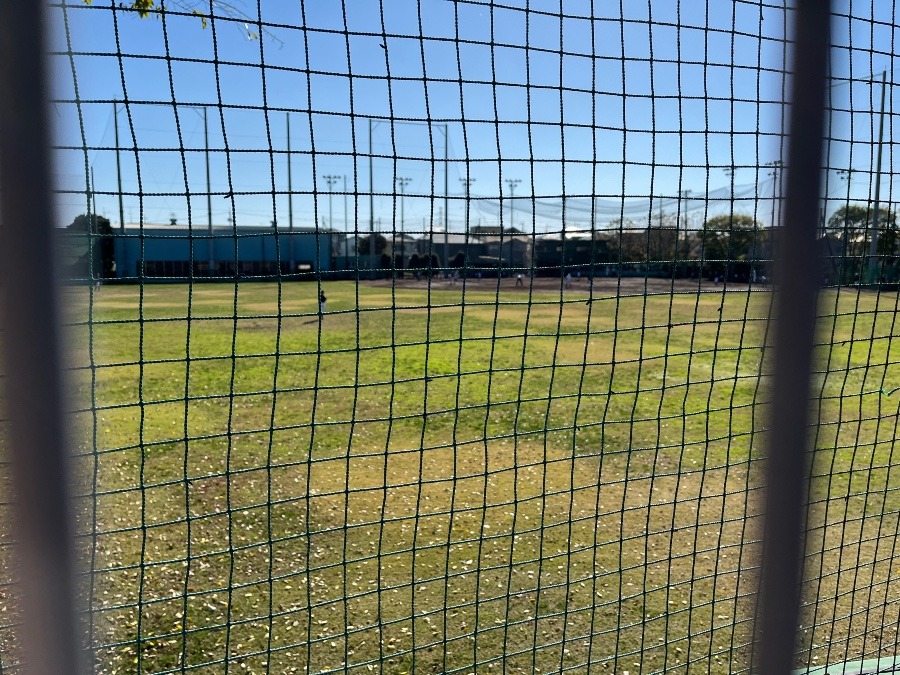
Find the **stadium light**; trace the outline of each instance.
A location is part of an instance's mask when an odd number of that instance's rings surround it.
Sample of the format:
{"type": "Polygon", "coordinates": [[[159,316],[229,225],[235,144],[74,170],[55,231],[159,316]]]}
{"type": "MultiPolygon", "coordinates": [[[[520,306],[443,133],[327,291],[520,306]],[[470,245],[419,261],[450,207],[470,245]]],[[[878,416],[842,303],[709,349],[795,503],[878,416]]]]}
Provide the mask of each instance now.
{"type": "Polygon", "coordinates": [[[465,226],[466,234],[467,236],[470,224],[470,189],[472,183],[476,182],[476,178],[460,178],[459,180],[464,187],[466,200],[465,206],[466,210],[465,215],[465,226]]]}
{"type": "Polygon", "coordinates": [[[342,176],[329,174],[322,177],[328,185],[329,193],[329,227],[332,232],[334,231],[333,222],[333,206],[332,201],[333,191],[333,187],[342,176]]]}
{"type": "MultiPolygon", "coordinates": [[[[513,208],[514,191],[516,186],[521,183],[521,179],[505,179],[509,189],[510,199],[510,229],[514,228],[513,227],[514,207],[513,208]]],[[[502,233],[502,225],[501,227],[501,235],[502,233]]]]}
{"type": "Polygon", "coordinates": [[[404,226],[405,212],[404,208],[405,194],[405,187],[411,182],[411,178],[405,177],[395,177],[395,181],[398,185],[400,192],[401,218],[400,219],[401,241],[401,258],[405,260],[405,230],[404,226]]]}

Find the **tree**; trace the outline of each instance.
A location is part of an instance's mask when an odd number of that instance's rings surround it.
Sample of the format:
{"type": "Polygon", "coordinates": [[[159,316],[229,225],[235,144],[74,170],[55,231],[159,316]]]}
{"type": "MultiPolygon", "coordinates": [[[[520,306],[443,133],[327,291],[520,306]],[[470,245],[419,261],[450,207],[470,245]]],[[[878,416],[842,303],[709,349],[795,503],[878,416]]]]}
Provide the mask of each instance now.
{"type": "Polygon", "coordinates": [[[701,254],[704,260],[711,261],[704,266],[708,273],[718,275],[723,274],[730,277],[735,267],[734,263],[748,263],[752,266],[753,262],[760,257],[762,244],[761,227],[751,216],[743,214],[729,214],[713,217],[706,221],[700,234],[701,254]]]}
{"type": "Polygon", "coordinates": [[[76,217],[70,225],[66,228],[69,232],[89,235],[93,242],[89,249],[93,253],[90,265],[90,277],[95,278],[109,278],[115,275],[114,265],[115,247],[112,228],[109,219],[96,214],[92,215],[83,214],[76,217]]]}
{"type": "Polygon", "coordinates": [[[464,251],[458,251],[455,255],[450,261],[449,265],[451,268],[455,268],[460,269],[466,267],[467,261],[467,257],[464,251]]]}
{"type": "Polygon", "coordinates": [[[608,229],[609,233],[609,243],[610,261],[618,263],[643,262],[647,258],[646,232],[630,219],[617,219],[610,222],[608,229]]]}
{"type": "MultiPolygon", "coordinates": [[[[843,253],[845,257],[863,257],[868,255],[875,212],[872,205],[846,204],[833,213],[826,224],[828,233],[842,240],[844,248],[843,253]]],[[[877,255],[892,257],[896,253],[898,241],[896,214],[883,206],[879,211],[877,255]]]]}
{"type": "MultiPolygon", "coordinates": [[[[357,253],[360,255],[370,255],[371,251],[370,244],[370,235],[357,238],[357,253]]],[[[375,246],[374,252],[377,257],[385,253],[387,246],[387,239],[382,235],[376,233],[374,242],[375,246]]]]}

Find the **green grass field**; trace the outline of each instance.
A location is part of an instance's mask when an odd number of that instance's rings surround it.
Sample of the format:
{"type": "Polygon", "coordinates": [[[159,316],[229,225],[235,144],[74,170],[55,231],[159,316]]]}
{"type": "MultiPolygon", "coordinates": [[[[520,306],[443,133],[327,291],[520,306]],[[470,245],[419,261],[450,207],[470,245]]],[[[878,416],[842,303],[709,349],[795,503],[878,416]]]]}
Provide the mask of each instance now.
{"type": "MultiPolygon", "coordinates": [[[[159,285],[69,292],[77,386],[82,530],[95,529],[93,597],[97,672],[225,672],[328,672],[438,673],[443,672],[733,672],[748,665],[760,549],[760,494],[769,354],[763,349],[770,296],[766,291],[671,285],[596,288],[590,304],[584,284],[562,295],[557,281],[519,290],[506,280],[458,285],[327,283],[328,315],[317,320],[315,284],[159,285]]],[[[900,481],[893,452],[898,399],[879,392],[900,385],[895,296],[844,290],[824,295],[816,408],[821,418],[813,467],[802,662],[816,663],[893,652],[900,599],[896,553],[900,481]]]]}

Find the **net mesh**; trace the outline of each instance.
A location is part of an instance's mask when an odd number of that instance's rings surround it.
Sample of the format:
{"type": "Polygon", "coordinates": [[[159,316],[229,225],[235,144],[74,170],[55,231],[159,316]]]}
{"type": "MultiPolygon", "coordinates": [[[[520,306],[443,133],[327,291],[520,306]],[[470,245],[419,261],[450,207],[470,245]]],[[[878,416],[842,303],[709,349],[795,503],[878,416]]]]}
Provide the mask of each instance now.
{"type": "MultiPolygon", "coordinates": [[[[66,1],[51,5],[61,258],[73,283],[65,291],[81,489],[78,497],[88,637],[96,672],[722,672],[750,672],[761,546],[760,521],[772,264],[778,246],[791,9],[772,3],[641,3],[440,1],[296,3],[162,1],[148,4],[66,1]]],[[[897,397],[897,247],[891,146],[893,47],[897,18],[888,5],[853,3],[835,13],[819,252],[823,260],[809,484],[802,607],[796,667],[897,655],[897,397]]],[[[0,536],[0,673],[17,671],[15,580],[7,562],[11,540],[0,536]]]]}

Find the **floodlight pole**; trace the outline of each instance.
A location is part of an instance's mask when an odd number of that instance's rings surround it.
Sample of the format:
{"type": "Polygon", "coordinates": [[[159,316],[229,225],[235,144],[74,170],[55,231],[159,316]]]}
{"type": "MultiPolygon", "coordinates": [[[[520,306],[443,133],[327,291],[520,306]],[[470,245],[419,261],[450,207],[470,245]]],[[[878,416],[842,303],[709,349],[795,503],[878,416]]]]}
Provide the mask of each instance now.
{"type": "Polygon", "coordinates": [[[370,117],[368,120],[369,126],[369,152],[370,200],[370,239],[369,243],[370,255],[370,277],[373,281],[375,277],[374,258],[375,260],[375,241],[374,237],[375,227],[374,204],[374,189],[373,166],[373,121],[370,117]]]}
{"type": "Polygon", "coordinates": [[[405,212],[404,206],[405,198],[405,188],[411,181],[411,179],[407,177],[396,177],[395,180],[399,186],[400,192],[401,217],[400,221],[401,237],[401,260],[405,260],[405,226],[404,228],[405,212]]]}
{"type": "Polygon", "coordinates": [[[886,69],[882,74],[881,106],[880,114],[878,144],[874,202],[874,211],[869,253],[869,275],[870,283],[876,283],[877,267],[877,245],[880,208],[880,190],[882,167],[883,137],[884,127],[885,100],[886,84],[886,69]]]}
{"type": "Polygon", "coordinates": [[[289,247],[289,272],[293,273],[295,269],[294,243],[293,228],[293,213],[292,204],[293,200],[292,183],[292,168],[291,145],[290,120],[290,112],[286,112],[287,153],[287,170],[288,192],[288,213],[289,247]]]}
{"type": "Polygon", "coordinates": [[[329,227],[332,232],[334,231],[333,222],[333,205],[332,203],[333,187],[341,177],[336,175],[325,175],[323,177],[327,184],[329,189],[329,227]]]}
{"type": "Polygon", "coordinates": [[[210,163],[209,142],[207,108],[206,106],[202,106],[203,113],[204,127],[205,158],[206,168],[207,190],[208,228],[208,257],[209,275],[213,277],[214,257],[213,223],[212,216],[211,180],[210,163]]]}
{"type": "MultiPolygon", "coordinates": [[[[513,203],[514,195],[514,191],[516,186],[521,183],[521,179],[505,179],[509,189],[510,197],[510,230],[513,226],[514,210],[513,203]]],[[[501,227],[501,234],[502,232],[502,225],[501,227]]]]}
{"type": "MultiPolygon", "coordinates": [[[[118,202],[120,223],[120,231],[123,235],[125,231],[121,164],[120,157],[120,145],[118,121],[117,106],[117,102],[113,101],[113,114],[114,128],[117,181],[118,202]]],[[[117,269],[116,275],[126,276],[128,267],[126,255],[128,247],[127,242],[123,240],[121,243],[122,249],[122,269],[120,273],[117,269]]]]}
{"type": "Polygon", "coordinates": [[[445,159],[444,186],[445,190],[444,221],[444,229],[445,233],[444,242],[444,268],[449,269],[449,223],[448,218],[449,210],[448,206],[449,192],[449,180],[448,149],[449,145],[448,138],[448,126],[445,122],[443,125],[444,129],[445,142],[444,146],[445,154],[445,159]]]}
{"type": "MultiPolygon", "coordinates": [[[[449,246],[448,229],[449,225],[448,216],[449,192],[449,127],[448,123],[435,124],[430,122],[395,121],[394,124],[403,124],[426,125],[430,128],[435,127],[443,131],[445,138],[444,148],[445,152],[444,163],[444,229],[445,233],[444,242],[444,264],[447,264],[446,258],[449,253],[449,246]]],[[[369,159],[370,181],[370,230],[372,234],[370,244],[370,255],[374,261],[375,252],[374,245],[374,203],[372,133],[373,129],[380,122],[368,117],[369,127],[369,159]]],[[[433,222],[431,239],[433,244],[433,222]]],[[[372,268],[372,277],[374,280],[374,268],[372,268]]]]}
{"type": "Polygon", "coordinates": [[[120,157],[120,146],[118,122],[117,109],[117,103],[113,101],[113,112],[114,130],[116,157],[117,183],[118,191],[118,200],[120,223],[120,230],[124,231],[125,227],[124,218],[124,213],[122,187],[122,181],[120,157]]]}
{"type": "Polygon", "coordinates": [[[470,215],[469,211],[470,203],[470,189],[472,183],[476,182],[476,178],[459,178],[460,181],[464,187],[466,199],[465,227],[467,237],[470,224],[470,215]]]}

